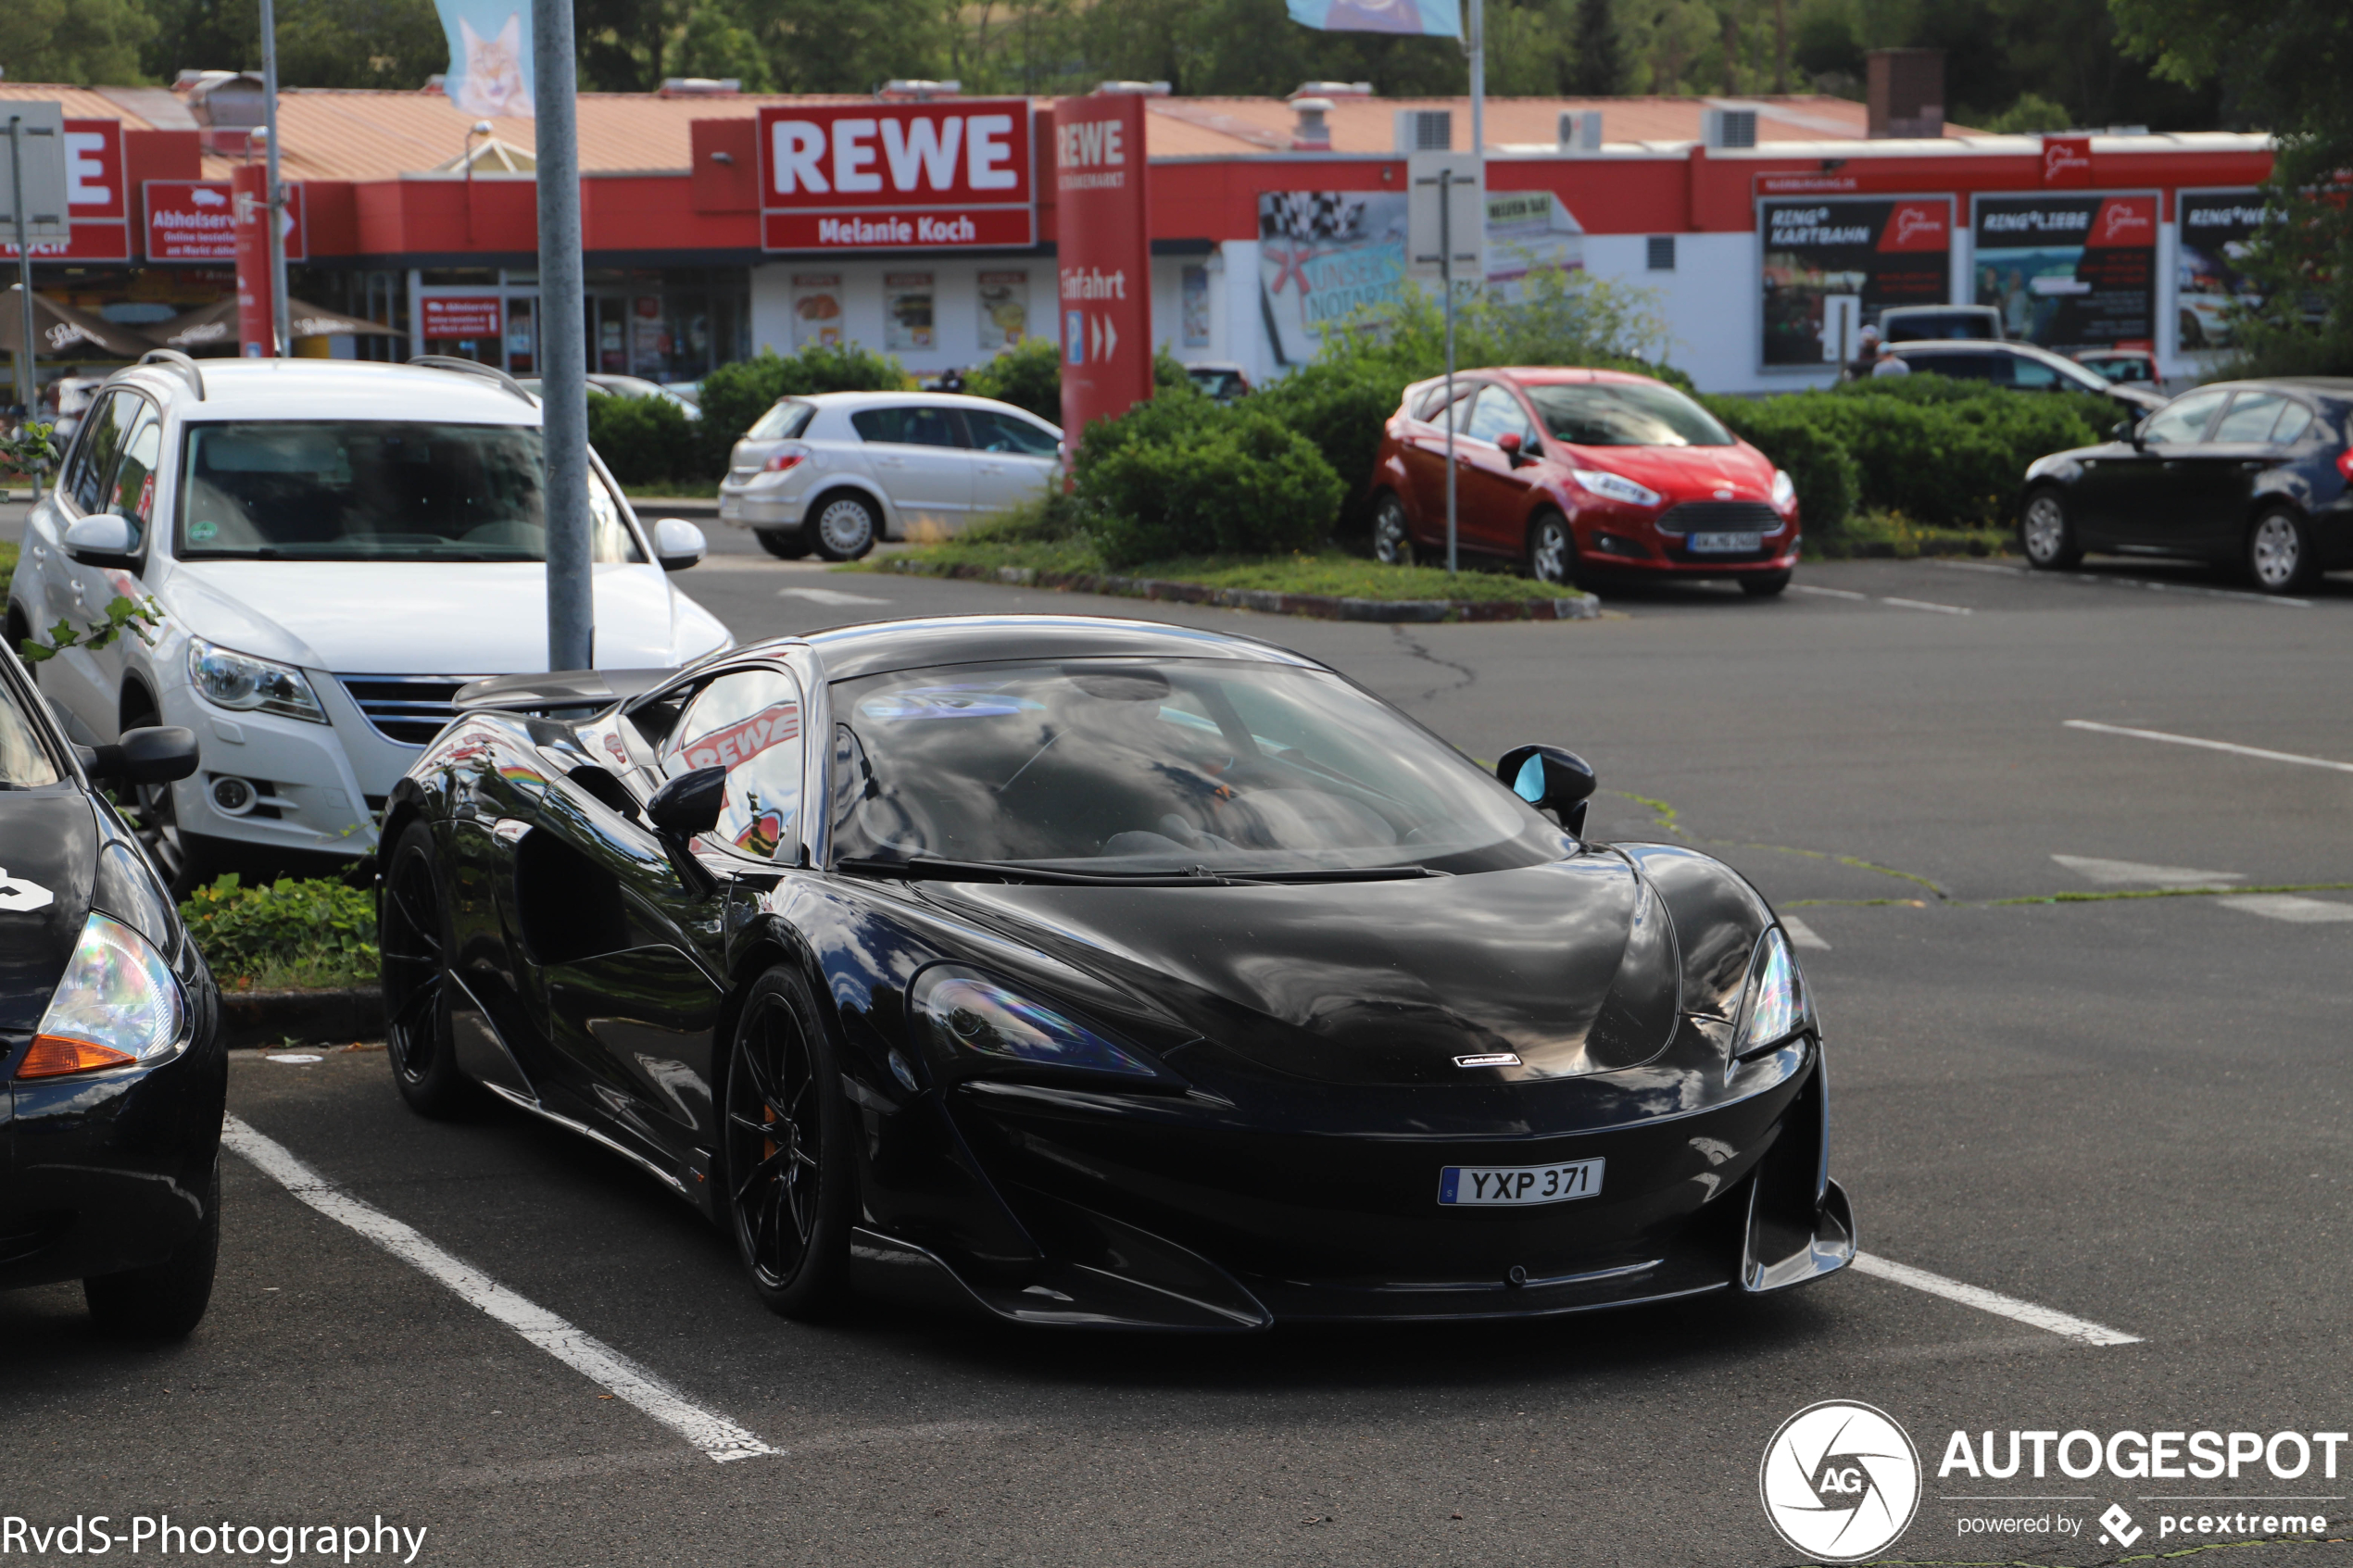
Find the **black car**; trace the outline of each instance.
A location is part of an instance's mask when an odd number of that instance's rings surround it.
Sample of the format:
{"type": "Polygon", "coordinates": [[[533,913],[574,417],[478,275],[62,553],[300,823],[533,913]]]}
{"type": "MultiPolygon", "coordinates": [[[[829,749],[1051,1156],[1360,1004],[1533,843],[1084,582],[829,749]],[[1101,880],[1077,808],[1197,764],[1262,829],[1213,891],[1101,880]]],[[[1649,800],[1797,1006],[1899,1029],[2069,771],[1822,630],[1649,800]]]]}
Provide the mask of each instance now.
{"type": "Polygon", "coordinates": [[[1490,774],[1382,701],[1315,661],[1257,641],[1123,620],[1007,616],[875,623],[744,648],[682,671],[503,677],[476,684],[392,797],[382,921],[391,1065],[400,1092],[423,1113],[447,1113],[481,1088],[622,1153],[728,1230],[759,1292],[780,1312],[818,1312],[849,1285],[955,1303],[1029,1324],[1239,1332],[1284,1319],[1476,1318],[1557,1313],[1721,1290],[1776,1291],[1839,1270],[1855,1253],[1849,1203],[1829,1174],[1820,1035],[1786,938],[1762,897],[1732,870],[1680,846],[1590,843],[1580,834],[1593,774],[1568,752],[1523,746],[1490,774]]]}
{"type": "Polygon", "coordinates": [[[1895,345],[1895,354],[1913,373],[1930,373],[2032,392],[2075,392],[2105,397],[2133,419],[2163,406],[2166,400],[2160,393],[2135,384],[2113,383],[2090,369],[2038,345],[2019,341],[1962,341],[1908,342],[1895,345]]]}
{"type": "Polygon", "coordinates": [[[82,1279],[89,1310],[103,1327],[133,1338],[181,1337],[204,1315],[220,1237],[218,1157],[227,1076],[215,985],[145,852],[96,785],[157,784],[190,775],[198,762],[195,737],[184,728],[130,729],[115,745],[88,749],[69,745],[12,651],[0,655],[0,1057],[8,1093],[0,1101],[0,1289],[82,1279]]]}
{"type": "Polygon", "coordinates": [[[2020,544],[2031,565],[2045,569],[2071,568],[2087,550],[2183,557],[2241,564],[2258,587],[2277,594],[2307,587],[2322,571],[2353,566],[2353,378],[2287,378],[2211,384],[2185,394],[2136,424],[2120,424],[2107,444],[2043,457],[2028,469],[2020,508],[2020,544]]]}

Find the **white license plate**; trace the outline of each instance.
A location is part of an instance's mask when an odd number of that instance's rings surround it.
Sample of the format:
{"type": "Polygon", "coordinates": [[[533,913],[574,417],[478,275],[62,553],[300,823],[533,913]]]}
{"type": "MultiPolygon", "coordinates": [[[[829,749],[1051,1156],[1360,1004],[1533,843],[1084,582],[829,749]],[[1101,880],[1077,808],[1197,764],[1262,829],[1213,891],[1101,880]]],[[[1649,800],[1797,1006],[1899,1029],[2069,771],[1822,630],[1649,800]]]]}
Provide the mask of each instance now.
{"type": "Polygon", "coordinates": [[[1438,1202],[1446,1206],[1519,1206],[1543,1204],[1594,1196],[1602,1189],[1604,1159],[1595,1159],[1549,1165],[1504,1167],[1448,1167],[1442,1168],[1438,1202]]]}
{"type": "Polygon", "coordinates": [[[1732,553],[1754,552],[1761,547],[1762,536],[1759,533],[1693,533],[1688,536],[1688,549],[1692,553],[1732,553]]]}

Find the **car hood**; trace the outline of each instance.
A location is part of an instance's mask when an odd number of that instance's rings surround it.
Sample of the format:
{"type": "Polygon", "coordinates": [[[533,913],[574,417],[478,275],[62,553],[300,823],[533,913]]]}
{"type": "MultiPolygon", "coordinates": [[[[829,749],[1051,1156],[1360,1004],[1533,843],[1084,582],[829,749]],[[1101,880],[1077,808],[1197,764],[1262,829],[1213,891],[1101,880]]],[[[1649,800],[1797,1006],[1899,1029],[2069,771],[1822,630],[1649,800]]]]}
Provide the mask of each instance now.
{"type": "Polygon", "coordinates": [[[96,821],[91,806],[76,788],[0,791],[0,1031],[31,1031],[37,1026],[76,941],[91,904],[97,849],[96,821]]]}
{"type": "Polygon", "coordinates": [[[1743,444],[1722,447],[1587,446],[1553,443],[1551,448],[1574,466],[1609,471],[1648,486],[1670,501],[1696,499],[1770,500],[1774,465],[1755,448],[1743,444]],[[1730,490],[1731,495],[1718,497],[1718,490],[1730,490]]]}
{"type": "MultiPolygon", "coordinates": [[[[238,560],[179,564],[158,596],[172,617],[197,636],[240,651],[333,673],[488,674],[547,669],[546,568],[540,563],[294,562],[238,560]]],[[[726,644],[727,633],[709,613],[673,587],[656,565],[615,563],[595,566],[596,665],[610,669],[681,665],[726,644]]]]}
{"type": "Polygon", "coordinates": [[[1662,902],[1622,856],[1592,851],[1541,866],[1441,879],[1313,885],[1126,889],[1038,885],[928,884],[928,895],[1142,998],[1194,1033],[1266,1070],[1323,1083],[1435,1085],[1572,1076],[1639,1064],[1665,1048],[1678,1022],[1680,980],[1675,935],[1662,902]],[[1455,1059],[1500,1054],[1518,1062],[1466,1069],[1455,1059]]]}

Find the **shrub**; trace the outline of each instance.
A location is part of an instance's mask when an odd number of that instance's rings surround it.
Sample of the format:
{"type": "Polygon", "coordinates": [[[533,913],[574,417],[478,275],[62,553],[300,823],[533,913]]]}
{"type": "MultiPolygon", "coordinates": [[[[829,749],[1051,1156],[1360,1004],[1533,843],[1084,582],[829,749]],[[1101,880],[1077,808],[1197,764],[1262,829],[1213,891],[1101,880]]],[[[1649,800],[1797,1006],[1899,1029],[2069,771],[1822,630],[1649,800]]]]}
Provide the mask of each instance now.
{"type": "Polygon", "coordinates": [[[1361,533],[1369,530],[1369,485],[1388,419],[1398,408],[1409,378],[1391,367],[1343,362],[1319,362],[1303,368],[1251,398],[1251,407],[1274,417],[1312,442],[1343,484],[1343,499],[1337,527],[1341,533],[1361,533]]]}
{"type": "Polygon", "coordinates": [[[695,429],[682,409],[666,397],[590,394],[587,402],[589,441],[615,477],[623,486],[643,486],[672,481],[692,472],[699,465],[695,429]]]}
{"type": "Polygon", "coordinates": [[[1048,338],[1033,337],[973,368],[966,377],[966,389],[971,395],[997,399],[1019,407],[1058,426],[1062,423],[1061,393],[1061,353],[1056,344],[1048,338]]]}
{"type": "Polygon", "coordinates": [[[1260,555],[1304,547],[1326,536],[1342,496],[1342,483],[1310,441],[1248,402],[1228,408],[1196,395],[1169,395],[1088,427],[1075,464],[1076,498],[1092,517],[1102,555],[1114,566],[1171,556],[1214,553],[1260,555]]]}
{"type": "Polygon", "coordinates": [[[1811,534],[1835,534],[1857,508],[1861,486],[1860,469],[1852,452],[1836,436],[1807,419],[1803,409],[1790,409],[1788,398],[1751,400],[1718,396],[1707,400],[1709,408],[1732,433],[1757,448],[1779,468],[1789,473],[1797,492],[1802,529],[1811,534]]]}
{"type": "Polygon", "coordinates": [[[211,969],[226,982],[252,976],[283,984],[349,984],[372,982],[380,966],[375,903],[371,892],[335,881],[281,878],[272,885],[246,887],[231,872],[196,890],[181,906],[182,916],[211,969]]]}
{"type": "Polygon", "coordinates": [[[898,390],[912,384],[896,358],[873,353],[855,345],[812,345],[787,357],[764,348],[759,356],[719,368],[702,382],[699,401],[701,408],[699,470],[695,477],[714,478],[724,475],[732,447],[755,420],[781,397],[826,392],[898,390]]]}

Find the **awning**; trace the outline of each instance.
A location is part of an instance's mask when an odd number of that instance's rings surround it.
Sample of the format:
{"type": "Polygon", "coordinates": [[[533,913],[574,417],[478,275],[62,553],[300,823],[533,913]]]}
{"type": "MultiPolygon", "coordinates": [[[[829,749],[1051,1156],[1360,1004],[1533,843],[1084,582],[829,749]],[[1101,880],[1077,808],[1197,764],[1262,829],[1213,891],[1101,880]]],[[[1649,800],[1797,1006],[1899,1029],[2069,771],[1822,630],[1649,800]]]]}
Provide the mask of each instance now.
{"type": "MultiPolygon", "coordinates": [[[[142,347],[157,345],[185,350],[221,345],[234,346],[237,341],[237,301],[233,295],[144,330],[149,342],[142,347]]],[[[290,298],[287,328],[294,338],[350,334],[393,335],[394,329],[382,323],[358,319],[290,298]]]]}
{"type": "MultiPolygon", "coordinates": [[[[36,290],[33,298],[36,358],[118,358],[137,359],[155,345],[139,332],[53,300],[36,290]]],[[[13,354],[21,348],[23,310],[21,285],[11,285],[0,298],[0,349],[13,354]]]]}

